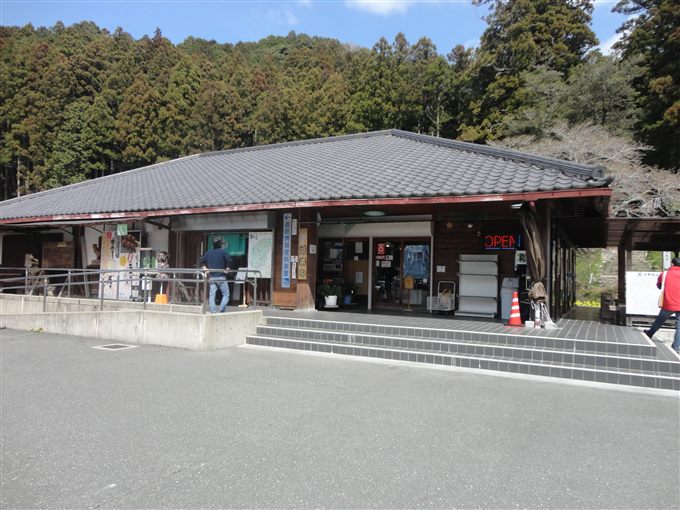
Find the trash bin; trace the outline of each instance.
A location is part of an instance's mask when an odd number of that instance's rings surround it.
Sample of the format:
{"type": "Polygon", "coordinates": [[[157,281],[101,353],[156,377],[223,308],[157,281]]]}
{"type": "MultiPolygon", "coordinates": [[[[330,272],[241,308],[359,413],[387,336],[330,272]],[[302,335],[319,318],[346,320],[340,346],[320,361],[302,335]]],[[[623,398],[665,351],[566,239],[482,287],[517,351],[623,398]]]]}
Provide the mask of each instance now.
{"type": "Polygon", "coordinates": [[[519,277],[504,277],[502,281],[501,292],[501,319],[505,321],[509,320],[511,314],[512,302],[514,292],[518,291],[519,285],[519,277]]]}

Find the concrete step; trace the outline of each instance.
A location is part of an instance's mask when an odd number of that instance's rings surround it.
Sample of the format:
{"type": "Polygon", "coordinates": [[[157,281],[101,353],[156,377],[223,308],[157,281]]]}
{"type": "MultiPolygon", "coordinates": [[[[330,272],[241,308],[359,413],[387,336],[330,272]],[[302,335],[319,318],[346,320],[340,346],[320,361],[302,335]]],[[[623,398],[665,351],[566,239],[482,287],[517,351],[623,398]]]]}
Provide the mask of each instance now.
{"type": "Polygon", "coordinates": [[[290,328],[335,334],[339,333],[364,334],[393,338],[406,338],[410,340],[441,341],[474,343],[486,346],[500,346],[532,349],[544,349],[563,352],[600,354],[623,357],[657,359],[657,347],[640,333],[640,343],[633,343],[609,341],[562,338],[546,335],[542,335],[534,330],[526,330],[522,328],[504,328],[503,333],[493,333],[482,331],[463,331],[459,330],[367,324],[270,316],[266,318],[266,325],[281,329],[290,328]]]}
{"type": "Polygon", "coordinates": [[[262,346],[367,357],[397,361],[405,361],[495,371],[607,383],[680,391],[680,375],[660,372],[645,372],[641,370],[584,365],[580,366],[552,361],[526,360],[482,355],[407,350],[392,346],[369,345],[328,341],[318,341],[306,339],[272,337],[261,335],[250,335],[246,340],[248,344],[262,346]]]}
{"type": "Polygon", "coordinates": [[[295,340],[304,340],[329,343],[393,348],[406,351],[440,353],[477,356],[481,358],[510,359],[525,362],[544,362],[548,363],[632,371],[644,373],[649,372],[671,375],[680,375],[680,361],[664,360],[613,354],[603,354],[595,352],[568,351],[545,347],[531,347],[474,341],[443,340],[428,338],[389,336],[382,334],[371,335],[362,333],[338,331],[316,330],[308,328],[296,328],[266,325],[257,327],[257,336],[295,340]]]}

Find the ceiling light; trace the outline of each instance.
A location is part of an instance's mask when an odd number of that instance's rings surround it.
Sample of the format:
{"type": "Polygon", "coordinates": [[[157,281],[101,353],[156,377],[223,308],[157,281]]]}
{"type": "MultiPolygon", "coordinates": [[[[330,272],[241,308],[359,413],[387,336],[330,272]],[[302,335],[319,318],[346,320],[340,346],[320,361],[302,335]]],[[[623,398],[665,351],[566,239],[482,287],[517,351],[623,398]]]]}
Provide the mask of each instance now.
{"type": "Polygon", "coordinates": [[[521,202],[519,203],[515,203],[511,204],[511,208],[515,210],[521,209],[523,205],[523,203],[521,202]]]}
{"type": "Polygon", "coordinates": [[[363,216],[370,217],[378,217],[385,216],[386,212],[379,210],[367,210],[362,213],[363,216]]]}

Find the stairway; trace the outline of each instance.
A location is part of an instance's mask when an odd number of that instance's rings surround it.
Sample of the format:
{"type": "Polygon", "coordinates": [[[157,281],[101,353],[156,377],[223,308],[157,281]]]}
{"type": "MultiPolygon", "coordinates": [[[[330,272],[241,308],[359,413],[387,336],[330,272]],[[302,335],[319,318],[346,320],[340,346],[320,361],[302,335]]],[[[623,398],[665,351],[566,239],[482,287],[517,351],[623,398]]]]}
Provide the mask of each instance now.
{"type": "Polygon", "coordinates": [[[270,315],[265,317],[266,323],[257,328],[257,334],[246,337],[247,344],[254,345],[393,360],[524,374],[680,391],[680,359],[663,344],[656,344],[634,336],[635,342],[616,340],[587,340],[536,334],[522,334],[519,328],[500,328],[502,332],[474,331],[425,327],[410,327],[385,324],[371,324],[270,315]]]}

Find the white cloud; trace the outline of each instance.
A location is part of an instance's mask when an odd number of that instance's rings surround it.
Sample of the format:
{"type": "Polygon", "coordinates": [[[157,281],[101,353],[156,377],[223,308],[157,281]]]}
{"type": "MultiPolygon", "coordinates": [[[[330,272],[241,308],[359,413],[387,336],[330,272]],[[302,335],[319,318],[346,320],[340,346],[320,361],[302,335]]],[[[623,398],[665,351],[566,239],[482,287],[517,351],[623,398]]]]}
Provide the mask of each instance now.
{"type": "Polygon", "coordinates": [[[350,7],[376,14],[383,15],[389,15],[395,13],[401,14],[405,13],[408,9],[416,1],[410,0],[346,0],[346,5],[350,7]]]}
{"type": "Polygon", "coordinates": [[[616,33],[605,41],[603,42],[597,47],[603,55],[608,55],[612,53],[613,49],[613,45],[621,39],[623,35],[622,33],[616,33]]]}
{"type": "Polygon", "coordinates": [[[297,2],[299,5],[306,6],[310,6],[311,4],[311,0],[297,0],[297,2]]]}
{"type": "Polygon", "coordinates": [[[299,21],[295,14],[286,6],[267,10],[267,17],[272,21],[279,24],[284,24],[290,26],[296,25],[299,21]]]}

